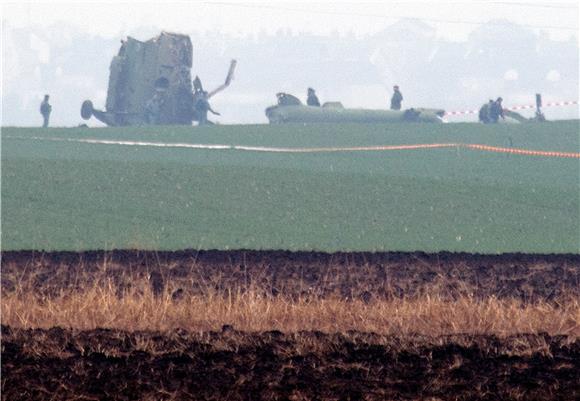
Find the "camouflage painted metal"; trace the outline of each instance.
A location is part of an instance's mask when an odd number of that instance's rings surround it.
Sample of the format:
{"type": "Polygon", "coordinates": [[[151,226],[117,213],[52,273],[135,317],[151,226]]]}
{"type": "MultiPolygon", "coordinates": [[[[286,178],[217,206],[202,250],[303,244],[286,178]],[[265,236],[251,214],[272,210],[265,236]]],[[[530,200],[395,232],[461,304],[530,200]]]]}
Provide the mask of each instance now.
{"type": "Polygon", "coordinates": [[[399,111],[389,110],[377,110],[344,108],[340,102],[328,102],[323,104],[322,107],[313,107],[304,105],[295,96],[283,93],[277,93],[277,105],[268,107],[265,112],[271,124],[292,123],[385,123],[408,122],[439,123],[443,122],[442,118],[445,112],[439,109],[413,108],[399,111]]]}
{"type": "MultiPolygon", "coordinates": [[[[81,116],[87,120],[94,117],[110,126],[126,126],[147,124],[170,125],[191,125],[195,120],[191,73],[193,49],[189,36],[181,34],[163,32],[156,37],[144,42],[130,37],[123,41],[118,54],[114,56],[110,65],[110,73],[105,111],[96,110],[89,99],[82,103],[81,116]]],[[[226,83],[210,94],[213,95],[228,86],[233,76],[236,61],[232,61],[226,83]]]]}

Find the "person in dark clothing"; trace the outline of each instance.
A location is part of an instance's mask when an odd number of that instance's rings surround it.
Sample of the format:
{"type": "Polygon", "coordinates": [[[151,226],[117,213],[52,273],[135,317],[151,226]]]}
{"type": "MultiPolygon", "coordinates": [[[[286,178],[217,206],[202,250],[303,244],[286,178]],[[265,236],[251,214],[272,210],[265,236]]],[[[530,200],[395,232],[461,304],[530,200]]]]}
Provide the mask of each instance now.
{"type": "Polygon", "coordinates": [[[503,99],[499,96],[496,101],[491,104],[490,109],[489,115],[490,119],[490,122],[495,123],[497,123],[500,117],[505,120],[505,116],[502,104],[503,99]]]}
{"type": "Polygon", "coordinates": [[[221,115],[212,109],[209,102],[208,97],[208,91],[200,90],[194,94],[194,107],[197,117],[199,125],[214,124],[208,120],[207,115],[208,111],[216,115],[221,115]]]}
{"type": "Polygon", "coordinates": [[[479,113],[479,121],[485,124],[487,124],[491,122],[490,117],[490,110],[494,102],[491,98],[488,103],[485,104],[480,108],[479,113]]]}
{"type": "Polygon", "coordinates": [[[394,91],[393,95],[391,99],[391,104],[390,109],[393,110],[401,110],[401,106],[403,98],[402,94],[399,89],[399,86],[396,85],[393,87],[394,91]]]}
{"type": "Polygon", "coordinates": [[[315,90],[312,88],[308,88],[307,93],[308,93],[307,100],[307,105],[309,106],[320,107],[320,103],[318,98],[315,93],[315,90]]]}
{"type": "Polygon", "coordinates": [[[43,117],[43,123],[42,127],[44,128],[48,127],[49,123],[49,120],[52,109],[52,107],[49,103],[49,96],[48,94],[44,96],[44,99],[40,106],[40,112],[43,117]]]}

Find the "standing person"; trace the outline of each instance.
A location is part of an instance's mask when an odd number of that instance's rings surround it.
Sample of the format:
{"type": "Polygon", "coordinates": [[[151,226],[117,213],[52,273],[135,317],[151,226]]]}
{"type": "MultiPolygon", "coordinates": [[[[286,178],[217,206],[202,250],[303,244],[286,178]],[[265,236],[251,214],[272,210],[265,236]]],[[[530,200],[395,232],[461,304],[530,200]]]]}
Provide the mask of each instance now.
{"type": "Polygon", "coordinates": [[[48,127],[49,123],[49,120],[52,109],[52,107],[49,103],[49,96],[50,95],[46,94],[40,106],[40,113],[42,114],[43,118],[43,123],[42,127],[44,128],[48,127]]]}
{"type": "Polygon", "coordinates": [[[394,92],[392,97],[391,100],[391,107],[390,105],[391,110],[399,110],[401,109],[401,105],[403,98],[402,94],[399,89],[399,85],[395,85],[393,88],[394,92]]]}
{"type": "Polygon", "coordinates": [[[195,99],[194,102],[194,108],[198,119],[199,125],[214,124],[208,120],[207,115],[208,111],[216,115],[221,115],[212,109],[208,99],[208,92],[201,90],[194,94],[195,99]]]}
{"type": "Polygon", "coordinates": [[[497,123],[500,117],[505,120],[505,116],[502,104],[503,99],[499,96],[496,101],[492,103],[489,114],[490,116],[490,122],[495,123],[497,123]]]}
{"type": "Polygon", "coordinates": [[[312,88],[308,88],[307,91],[308,96],[307,97],[307,105],[309,106],[320,107],[320,103],[318,98],[315,93],[315,90],[312,88]]]}

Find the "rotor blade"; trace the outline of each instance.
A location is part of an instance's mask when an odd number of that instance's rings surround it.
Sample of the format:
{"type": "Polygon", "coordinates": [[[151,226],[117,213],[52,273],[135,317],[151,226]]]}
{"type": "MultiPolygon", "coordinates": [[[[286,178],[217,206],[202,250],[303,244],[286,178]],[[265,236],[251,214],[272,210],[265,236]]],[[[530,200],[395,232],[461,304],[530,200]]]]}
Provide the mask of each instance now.
{"type": "Polygon", "coordinates": [[[212,97],[214,95],[228,87],[231,82],[233,79],[235,68],[237,64],[237,60],[232,60],[230,64],[230,65],[226,79],[224,84],[215,89],[209,93],[208,94],[208,99],[212,97]]]}

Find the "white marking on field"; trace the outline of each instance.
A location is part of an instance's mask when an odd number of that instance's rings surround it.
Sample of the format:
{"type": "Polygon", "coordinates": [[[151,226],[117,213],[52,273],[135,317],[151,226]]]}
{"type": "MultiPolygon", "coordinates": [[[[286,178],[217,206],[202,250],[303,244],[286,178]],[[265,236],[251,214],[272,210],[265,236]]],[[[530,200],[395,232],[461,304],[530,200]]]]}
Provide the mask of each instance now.
{"type": "MultiPolygon", "coordinates": [[[[54,138],[35,137],[31,137],[31,139],[39,140],[58,141],[83,143],[96,144],[112,145],[135,146],[163,147],[174,148],[212,149],[232,149],[233,147],[229,145],[211,144],[201,144],[179,143],[146,142],[142,141],[131,141],[115,140],[93,139],[63,138],[54,137],[54,138]]],[[[25,139],[27,138],[21,137],[18,139],[25,139]]]]}
{"type": "Polygon", "coordinates": [[[204,149],[215,150],[236,150],[256,152],[289,153],[309,153],[332,152],[371,151],[397,150],[455,147],[460,146],[457,144],[423,144],[401,145],[387,145],[348,147],[314,147],[310,148],[300,147],[293,148],[283,147],[270,147],[254,146],[234,145],[212,144],[172,143],[119,140],[82,138],[38,137],[23,137],[9,136],[6,138],[15,139],[27,139],[47,141],[68,142],[109,145],[159,147],[168,148],[204,149]]]}
{"type": "Polygon", "coordinates": [[[110,145],[133,146],[143,146],[169,148],[202,149],[207,150],[236,150],[258,152],[289,153],[311,153],[334,152],[373,151],[400,150],[426,149],[441,148],[465,148],[473,150],[502,153],[510,153],[524,155],[549,157],[580,158],[580,153],[572,152],[561,152],[508,148],[477,144],[447,143],[421,144],[364,146],[356,147],[324,147],[302,148],[269,147],[233,145],[209,144],[172,143],[97,139],[65,138],[28,137],[6,136],[6,138],[13,139],[26,139],[52,141],[58,141],[82,143],[110,145]]]}
{"type": "Polygon", "coordinates": [[[232,146],[228,145],[212,144],[201,144],[179,143],[167,143],[153,142],[131,141],[114,141],[110,140],[88,139],[80,139],[76,142],[98,144],[118,145],[135,146],[167,147],[172,148],[182,148],[205,149],[232,149],[232,146]]]}

